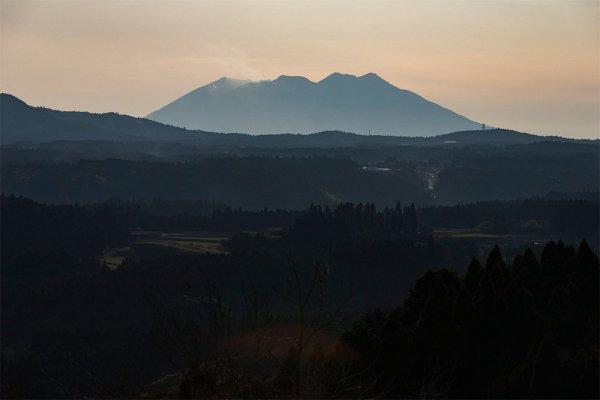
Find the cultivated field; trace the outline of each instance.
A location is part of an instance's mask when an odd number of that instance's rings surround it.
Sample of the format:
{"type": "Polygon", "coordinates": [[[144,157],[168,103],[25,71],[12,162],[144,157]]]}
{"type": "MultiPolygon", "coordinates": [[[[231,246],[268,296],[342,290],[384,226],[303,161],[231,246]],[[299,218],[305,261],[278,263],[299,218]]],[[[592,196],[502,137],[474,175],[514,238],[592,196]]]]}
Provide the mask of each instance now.
{"type": "Polygon", "coordinates": [[[203,253],[222,254],[226,252],[222,244],[228,239],[229,235],[225,233],[189,232],[165,232],[143,231],[133,232],[134,239],[128,246],[116,248],[111,248],[104,251],[101,259],[110,269],[115,269],[122,263],[125,258],[140,259],[144,259],[155,258],[166,255],[189,253],[203,253]]]}

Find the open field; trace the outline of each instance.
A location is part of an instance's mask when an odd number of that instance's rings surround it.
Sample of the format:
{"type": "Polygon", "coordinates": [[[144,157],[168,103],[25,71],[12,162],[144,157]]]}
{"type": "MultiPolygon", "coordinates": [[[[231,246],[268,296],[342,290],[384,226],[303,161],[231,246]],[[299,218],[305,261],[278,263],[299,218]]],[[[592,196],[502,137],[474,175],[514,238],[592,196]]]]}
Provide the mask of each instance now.
{"type": "Polygon", "coordinates": [[[549,235],[512,233],[501,234],[495,233],[487,233],[481,232],[475,229],[444,229],[440,230],[436,229],[433,233],[435,238],[441,238],[448,237],[456,239],[477,239],[484,240],[507,241],[505,240],[515,241],[532,242],[550,240],[549,235]]]}
{"type": "Polygon", "coordinates": [[[142,259],[159,257],[165,255],[183,253],[203,253],[222,254],[227,253],[221,244],[228,239],[228,233],[186,232],[165,232],[143,231],[132,232],[134,239],[128,246],[115,248],[106,249],[101,257],[101,261],[105,263],[110,269],[116,269],[122,263],[125,258],[142,259]]]}

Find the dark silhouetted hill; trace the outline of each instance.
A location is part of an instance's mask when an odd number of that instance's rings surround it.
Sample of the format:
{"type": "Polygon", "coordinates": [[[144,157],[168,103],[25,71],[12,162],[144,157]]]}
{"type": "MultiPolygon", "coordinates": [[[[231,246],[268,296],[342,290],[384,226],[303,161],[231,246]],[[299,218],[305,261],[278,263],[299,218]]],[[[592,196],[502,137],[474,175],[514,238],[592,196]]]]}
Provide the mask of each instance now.
{"type": "Polygon", "coordinates": [[[114,113],[97,114],[85,112],[73,112],[59,111],[41,107],[31,107],[13,95],[2,93],[0,97],[0,131],[3,144],[23,141],[36,142],[45,142],[59,140],[93,140],[130,141],[151,140],[155,141],[172,140],[184,140],[190,135],[187,131],[145,119],[114,113]]]}
{"type": "MultiPolygon", "coordinates": [[[[165,142],[203,146],[220,146],[224,148],[338,148],[364,146],[399,146],[412,145],[427,146],[436,145],[459,146],[475,144],[505,145],[533,143],[547,141],[564,141],[575,142],[576,140],[557,137],[538,136],[511,130],[497,129],[459,131],[442,135],[425,137],[404,137],[380,135],[362,135],[336,130],[323,131],[307,135],[296,134],[254,135],[235,133],[219,133],[179,128],[145,119],[114,113],[99,114],[84,112],[60,111],[47,108],[30,106],[13,95],[2,93],[0,97],[0,138],[2,144],[16,147],[31,148],[32,144],[61,141],[97,141],[131,143],[144,143],[159,142],[163,146],[165,142]]],[[[155,145],[146,144],[141,153],[155,155],[161,153],[155,145]]],[[[334,128],[342,128],[343,124],[334,128]]],[[[578,142],[592,142],[583,140],[578,142]]]]}

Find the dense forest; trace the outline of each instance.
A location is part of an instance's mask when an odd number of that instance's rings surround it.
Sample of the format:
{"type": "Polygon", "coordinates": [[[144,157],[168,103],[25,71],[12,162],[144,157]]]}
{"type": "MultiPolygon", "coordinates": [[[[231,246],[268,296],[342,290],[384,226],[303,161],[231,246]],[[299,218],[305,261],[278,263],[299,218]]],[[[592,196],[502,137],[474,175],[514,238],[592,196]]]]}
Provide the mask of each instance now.
{"type": "Polygon", "coordinates": [[[381,207],[394,205],[396,201],[420,205],[468,203],[479,201],[506,200],[546,195],[550,192],[570,193],[599,190],[598,155],[593,153],[571,154],[553,157],[526,155],[480,156],[458,157],[446,162],[432,160],[417,162],[402,160],[387,160],[371,165],[363,165],[349,158],[315,157],[308,158],[255,156],[241,157],[210,157],[188,162],[140,161],[113,159],[52,162],[2,163],[2,191],[28,197],[41,202],[66,203],[86,203],[101,202],[110,198],[133,199],[163,198],[172,200],[195,199],[247,208],[304,208],[312,203],[325,205],[343,202],[373,202],[381,207]]]}
{"type": "Polygon", "coordinates": [[[3,251],[20,251],[57,249],[80,255],[96,256],[105,248],[128,243],[132,239],[130,231],[183,231],[228,232],[261,231],[270,228],[278,228],[290,240],[296,242],[335,242],[347,240],[366,240],[370,241],[403,239],[432,235],[438,230],[468,230],[484,234],[515,234],[573,238],[586,237],[596,243],[598,236],[599,204],[597,200],[555,200],[533,199],[510,201],[482,202],[464,205],[415,207],[414,203],[403,206],[398,201],[395,206],[379,209],[372,203],[345,203],[334,207],[314,205],[302,210],[271,209],[249,210],[196,201],[171,201],[159,200],[130,202],[111,200],[99,204],[77,205],[51,205],[41,204],[26,198],[2,195],[0,199],[2,216],[1,225],[2,231],[10,233],[1,237],[3,251]]]}
{"type": "MultiPolygon", "coordinates": [[[[144,392],[146,397],[202,398],[211,397],[401,397],[596,398],[598,394],[598,258],[584,241],[577,250],[560,242],[546,244],[538,260],[529,249],[508,265],[495,247],[484,266],[474,259],[463,275],[447,269],[411,271],[405,257],[413,251],[413,265],[438,257],[442,265],[450,260],[447,253],[432,257],[431,248],[393,247],[394,251],[341,248],[342,259],[325,265],[297,263],[298,271],[281,259],[271,259],[266,251],[235,252],[230,256],[181,256],[124,265],[114,272],[102,268],[91,260],[77,259],[58,253],[3,254],[2,297],[3,348],[2,369],[2,391],[9,397],[131,397],[144,392]],[[361,285],[350,289],[365,295],[386,291],[400,297],[402,283],[421,276],[404,301],[394,298],[399,307],[368,313],[352,324],[354,312],[340,311],[336,286],[322,283],[350,273],[326,274],[350,260],[362,261],[361,285]],[[390,263],[390,269],[376,273],[381,261],[390,263]],[[293,299],[298,287],[303,300],[298,304],[293,299]],[[405,273],[392,273],[400,264],[405,273]],[[292,280],[300,270],[304,278],[292,280]],[[251,269],[261,269],[260,277],[251,269]]],[[[374,303],[383,304],[380,294],[374,303]]]]}
{"type": "Polygon", "coordinates": [[[434,397],[471,398],[598,398],[598,389],[599,269],[598,258],[584,240],[577,249],[550,241],[544,248],[539,261],[529,249],[507,265],[497,247],[492,250],[484,266],[474,258],[463,276],[449,269],[428,272],[418,280],[401,306],[388,313],[378,312],[368,314],[343,335],[343,342],[348,348],[339,346],[328,358],[322,359],[323,367],[332,374],[324,380],[347,397],[429,398],[434,397]],[[344,387],[346,376],[353,376],[351,387],[344,387]]]}
{"type": "Polygon", "coordinates": [[[337,202],[339,198],[349,201],[377,201],[383,204],[393,204],[398,200],[405,202],[412,200],[424,205],[432,200],[414,170],[398,170],[391,174],[379,174],[366,172],[357,164],[348,159],[318,158],[305,159],[248,157],[244,158],[212,158],[190,163],[170,163],[127,161],[123,160],[81,161],[74,163],[29,164],[22,165],[4,164],[2,170],[2,192],[24,195],[39,201],[61,203],[99,202],[109,198],[138,199],[162,198],[167,199],[198,199],[247,208],[301,208],[313,203],[324,203],[337,202]]]}
{"type": "Polygon", "coordinates": [[[9,95],[1,95],[0,119],[1,341],[1,398],[598,398],[599,206],[599,141],[537,136],[503,129],[459,132],[431,137],[363,136],[339,131],[300,135],[249,135],[191,131],[125,115],[59,111],[32,107],[9,95]]]}
{"type": "Polygon", "coordinates": [[[485,202],[453,206],[423,207],[408,203],[379,208],[372,203],[344,203],[332,207],[316,205],[296,210],[248,210],[193,200],[122,201],[114,199],[98,204],[45,205],[22,197],[2,196],[2,392],[4,397],[108,397],[112,398],[301,397],[455,397],[597,397],[598,380],[598,200],[528,200],[485,202]],[[134,246],[138,230],[226,235],[220,252],[179,251],[175,253],[131,252],[115,267],[108,268],[102,257],[108,247],[134,246]],[[560,369],[560,379],[551,378],[560,369]]]}

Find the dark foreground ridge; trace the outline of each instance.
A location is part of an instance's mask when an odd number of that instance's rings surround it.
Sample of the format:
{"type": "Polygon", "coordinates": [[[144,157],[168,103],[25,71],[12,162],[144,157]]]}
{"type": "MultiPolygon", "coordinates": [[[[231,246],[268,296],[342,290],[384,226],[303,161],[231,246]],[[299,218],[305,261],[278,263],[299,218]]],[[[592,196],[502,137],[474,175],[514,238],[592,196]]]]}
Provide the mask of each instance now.
{"type": "Polygon", "coordinates": [[[191,203],[75,205],[49,206],[10,196],[2,198],[2,398],[375,398],[598,398],[598,322],[599,262],[587,241],[578,241],[577,249],[560,241],[540,242],[544,236],[568,236],[598,205],[587,202],[527,202],[418,209],[411,205],[377,210],[373,204],[344,204],[333,209],[314,206],[302,211],[269,210],[246,211],[220,207],[201,215],[177,214],[191,203]],[[515,223],[513,235],[507,235],[505,221],[466,233],[450,228],[469,219],[492,218],[501,209],[507,220],[541,218],[544,208],[548,225],[515,223]],[[484,255],[485,265],[472,258],[476,254],[484,255]],[[489,245],[500,240],[502,249],[489,245]]]}

